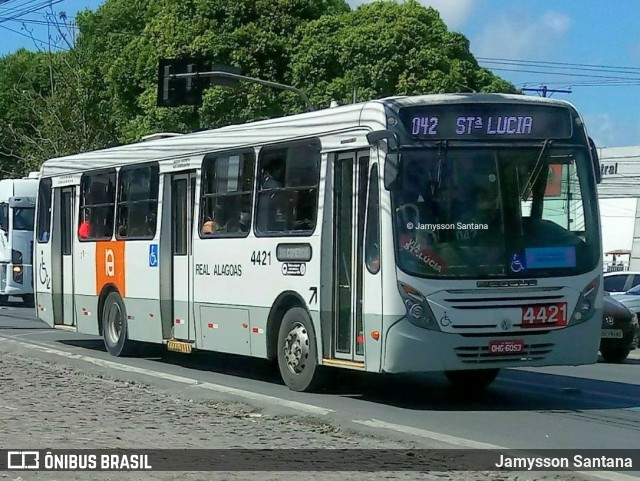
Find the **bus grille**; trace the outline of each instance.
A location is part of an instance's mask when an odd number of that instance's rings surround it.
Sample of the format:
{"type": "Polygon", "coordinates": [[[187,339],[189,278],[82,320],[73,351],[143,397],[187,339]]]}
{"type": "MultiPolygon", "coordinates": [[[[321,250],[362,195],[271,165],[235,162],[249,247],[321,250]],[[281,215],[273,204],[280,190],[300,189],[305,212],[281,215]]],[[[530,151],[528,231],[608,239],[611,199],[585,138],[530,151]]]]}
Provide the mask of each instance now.
{"type": "Polygon", "coordinates": [[[489,346],[462,346],[454,349],[459,359],[464,363],[471,363],[475,364],[484,363],[512,363],[515,361],[529,362],[528,361],[542,360],[552,351],[554,344],[550,343],[540,343],[538,344],[526,344],[523,352],[511,354],[502,354],[498,355],[489,353],[489,346]]]}

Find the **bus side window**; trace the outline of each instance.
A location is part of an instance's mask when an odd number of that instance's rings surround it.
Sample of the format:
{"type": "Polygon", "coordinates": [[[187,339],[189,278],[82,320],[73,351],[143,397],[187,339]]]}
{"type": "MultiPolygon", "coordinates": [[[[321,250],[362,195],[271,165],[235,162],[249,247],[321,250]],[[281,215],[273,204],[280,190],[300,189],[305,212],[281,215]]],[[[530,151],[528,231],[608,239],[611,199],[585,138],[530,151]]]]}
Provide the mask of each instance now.
{"type": "Polygon", "coordinates": [[[39,243],[45,243],[49,242],[51,222],[51,212],[52,182],[50,178],[45,178],[40,180],[38,192],[37,205],[36,235],[39,243]]]}
{"type": "Polygon", "coordinates": [[[367,204],[365,243],[365,263],[370,273],[377,274],[380,269],[380,227],[379,204],[379,184],[378,167],[375,163],[371,170],[369,185],[369,194],[367,204]]]}
{"type": "Polygon", "coordinates": [[[116,172],[114,168],[110,170],[88,174],[83,174],[80,187],[80,210],[78,230],[78,237],[83,240],[109,240],[113,237],[116,193],[116,172]]]}
{"type": "Polygon", "coordinates": [[[294,144],[265,147],[260,154],[259,165],[260,181],[257,193],[256,230],[257,234],[282,234],[286,232],[302,234],[310,234],[315,228],[318,205],[318,191],[321,158],[319,141],[315,139],[294,144]]]}
{"type": "Polygon", "coordinates": [[[254,178],[255,155],[253,150],[244,152],[219,155],[208,155],[203,162],[203,180],[200,216],[200,233],[201,237],[230,236],[244,237],[248,234],[251,223],[251,208],[254,178]]]}
{"type": "Polygon", "coordinates": [[[138,166],[121,168],[118,178],[118,199],[116,224],[118,227],[116,233],[117,239],[131,239],[148,240],[154,238],[157,230],[157,217],[159,182],[159,168],[157,164],[149,164],[138,166]]]}

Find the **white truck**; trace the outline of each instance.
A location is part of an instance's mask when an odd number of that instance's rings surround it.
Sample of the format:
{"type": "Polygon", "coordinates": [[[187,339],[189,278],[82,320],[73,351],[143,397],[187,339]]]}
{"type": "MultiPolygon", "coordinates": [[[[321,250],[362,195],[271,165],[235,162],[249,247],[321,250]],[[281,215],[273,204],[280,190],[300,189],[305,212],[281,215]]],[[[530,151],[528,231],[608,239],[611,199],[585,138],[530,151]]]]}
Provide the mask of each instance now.
{"type": "Polygon", "coordinates": [[[39,176],[39,172],[31,172],[27,178],[0,179],[0,304],[6,304],[9,297],[21,297],[24,303],[33,304],[33,256],[34,218],[39,176]]]}

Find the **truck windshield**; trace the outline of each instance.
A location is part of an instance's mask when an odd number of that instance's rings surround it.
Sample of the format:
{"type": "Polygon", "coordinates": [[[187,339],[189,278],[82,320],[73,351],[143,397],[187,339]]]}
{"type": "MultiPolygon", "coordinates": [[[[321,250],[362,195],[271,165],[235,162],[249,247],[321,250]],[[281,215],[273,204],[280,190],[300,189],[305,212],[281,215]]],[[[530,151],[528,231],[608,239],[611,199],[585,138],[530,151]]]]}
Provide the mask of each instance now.
{"type": "Polygon", "coordinates": [[[31,208],[15,207],[13,210],[13,230],[28,231],[33,231],[34,227],[34,221],[35,209],[31,208]]]}
{"type": "Polygon", "coordinates": [[[600,252],[595,188],[590,160],[586,150],[578,148],[556,148],[546,145],[535,148],[463,148],[407,150],[403,152],[397,185],[392,191],[397,261],[400,269],[410,274],[423,277],[490,278],[544,277],[576,275],[595,268],[600,252]]]}

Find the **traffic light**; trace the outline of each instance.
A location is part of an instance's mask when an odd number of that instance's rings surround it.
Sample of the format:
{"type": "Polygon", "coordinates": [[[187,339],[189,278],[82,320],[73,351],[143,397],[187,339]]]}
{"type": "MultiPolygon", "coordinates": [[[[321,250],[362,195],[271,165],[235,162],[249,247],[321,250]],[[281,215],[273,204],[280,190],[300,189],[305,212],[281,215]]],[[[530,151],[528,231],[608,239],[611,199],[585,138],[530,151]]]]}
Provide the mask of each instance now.
{"type": "Polygon", "coordinates": [[[239,85],[239,79],[216,76],[211,72],[224,72],[239,75],[241,71],[234,67],[211,63],[201,58],[191,57],[180,57],[182,58],[159,59],[157,106],[162,107],[173,107],[185,105],[202,105],[202,93],[206,87],[213,85],[232,87],[239,85]]]}

